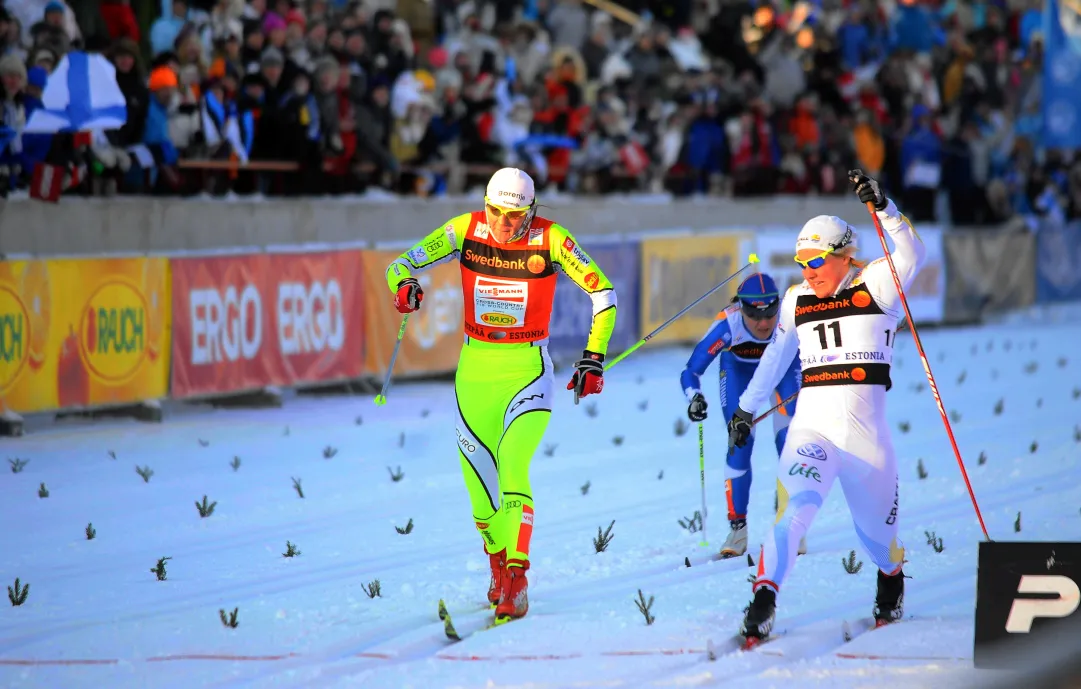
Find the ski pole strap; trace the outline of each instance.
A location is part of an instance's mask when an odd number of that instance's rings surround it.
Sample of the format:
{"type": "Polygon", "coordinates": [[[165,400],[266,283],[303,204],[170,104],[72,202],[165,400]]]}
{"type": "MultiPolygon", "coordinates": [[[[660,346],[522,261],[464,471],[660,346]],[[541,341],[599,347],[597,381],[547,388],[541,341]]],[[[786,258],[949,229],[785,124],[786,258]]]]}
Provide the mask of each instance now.
{"type": "Polygon", "coordinates": [[[605,371],[609,370],[615,365],[667,328],[673,323],[715,292],[727,284],[744,271],[759,262],[757,255],[752,253],[749,257],[748,262],[734,273],[698,298],[619,355],[605,364],[605,371]]]}

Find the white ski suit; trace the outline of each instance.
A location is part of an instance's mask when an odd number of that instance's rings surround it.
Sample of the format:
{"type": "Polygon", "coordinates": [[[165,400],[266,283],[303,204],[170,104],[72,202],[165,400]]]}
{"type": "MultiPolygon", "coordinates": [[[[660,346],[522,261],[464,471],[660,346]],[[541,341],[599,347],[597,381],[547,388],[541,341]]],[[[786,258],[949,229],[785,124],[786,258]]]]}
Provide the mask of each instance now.
{"type": "MultiPolygon", "coordinates": [[[[893,574],[901,567],[905,551],[898,537],[898,484],[896,460],[885,412],[894,341],[903,310],[886,258],[879,258],[863,268],[853,267],[832,297],[818,298],[806,282],[790,288],[781,302],[779,325],[739,403],[740,409],[757,412],[768,399],[798,351],[801,358],[802,385],[778,469],[778,513],[760,554],[754,591],[765,584],[778,592],[796,561],[798,545],[827,496],[835,479],[839,479],[858,535],[869,556],[884,573],[893,574]]],[[[903,288],[907,289],[926,260],[926,249],[912,226],[892,202],[876,215],[896,246],[891,255],[903,288]]]]}

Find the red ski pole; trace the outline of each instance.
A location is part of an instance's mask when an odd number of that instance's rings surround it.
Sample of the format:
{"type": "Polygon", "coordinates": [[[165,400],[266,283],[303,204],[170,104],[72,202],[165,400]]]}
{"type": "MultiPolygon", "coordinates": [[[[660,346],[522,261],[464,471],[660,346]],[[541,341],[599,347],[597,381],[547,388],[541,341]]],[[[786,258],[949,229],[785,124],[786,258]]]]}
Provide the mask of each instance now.
{"type": "Polygon", "coordinates": [[[925,353],[908,305],[907,300],[885,238],[885,234],[877,215],[873,202],[867,202],[866,205],[873,221],[905,313],[906,320],[912,332],[914,341],[942,420],[949,438],[952,448],[974,508],[980,526],[986,539],[991,541],[973,490],[936,383],[934,379],[928,358],[925,353]]]}

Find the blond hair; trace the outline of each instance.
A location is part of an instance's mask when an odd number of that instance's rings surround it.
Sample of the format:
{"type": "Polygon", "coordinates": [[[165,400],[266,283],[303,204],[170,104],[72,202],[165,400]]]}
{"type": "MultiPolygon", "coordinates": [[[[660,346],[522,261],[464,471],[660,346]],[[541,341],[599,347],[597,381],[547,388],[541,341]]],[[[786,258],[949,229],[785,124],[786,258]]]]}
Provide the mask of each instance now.
{"type": "Polygon", "coordinates": [[[850,245],[837,252],[837,255],[849,259],[850,264],[860,270],[864,269],[868,265],[867,261],[855,258],[854,254],[857,250],[856,246],[850,245]]]}

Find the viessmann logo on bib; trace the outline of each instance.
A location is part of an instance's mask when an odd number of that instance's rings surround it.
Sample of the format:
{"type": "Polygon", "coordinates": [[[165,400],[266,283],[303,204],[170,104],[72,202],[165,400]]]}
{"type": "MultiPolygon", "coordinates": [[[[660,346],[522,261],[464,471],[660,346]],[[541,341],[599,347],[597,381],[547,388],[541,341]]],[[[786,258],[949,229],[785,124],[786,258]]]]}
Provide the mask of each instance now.
{"type": "Polygon", "coordinates": [[[474,308],[475,318],[478,323],[492,327],[524,327],[528,295],[528,283],[522,281],[506,280],[477,275],[474,290],[474,308]]]}

